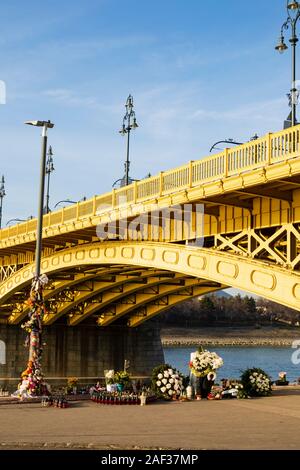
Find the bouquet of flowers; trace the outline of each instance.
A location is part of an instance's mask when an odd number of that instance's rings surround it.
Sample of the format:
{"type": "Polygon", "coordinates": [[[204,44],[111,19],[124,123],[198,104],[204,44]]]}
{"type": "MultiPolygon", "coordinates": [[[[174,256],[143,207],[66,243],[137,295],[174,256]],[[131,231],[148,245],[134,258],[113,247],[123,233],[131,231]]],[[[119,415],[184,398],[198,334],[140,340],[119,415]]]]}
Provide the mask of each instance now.
{"type": "Polygon", "coordinates": [[[111,384],[115,383],[114,377],[115,373],[114,375],[114,370],[107,370],[109,371],[105,371],[105,378],[106,384],[111,384]]]}
{"type": "Polygon", "coordinates": [[[121,384],[125,386],[130,382],[130,377],[128,373],[124,371],[119,371],[114,374],[114,382],[120,384],[121,384]]]}
{"type": "Polygon", "coordinates": [[[67,382],[69,387],[76,387],[78,383],[78,378],[76,377],[72,377],[68,378],[67,382]]]}
{"type": "Polygon", "coordinates": [[[182,378],[180,373],[176,369],[172,367],[168,364],[164,364],[153,369],[152,376],[152,387],[158,397],[160,397],[169,400],[173,398],[179,398],[180,395],[183,388],[182,378]]]}
{"type": "Polygon", "coordinates": [[[241,377],[241,382],[243,386],[244,391],[247,395],[251,397],[256,396],[267,396],[271,394],[271,379],[262,369],[258,368],[252,368],[250,369],[246,369],[243,373],[241,377]]]}
{"type": "Polygon", "coordinates": [[[277,386],[278,385],[288,385],[289,383],[289,381],[287,381],[287,373],[282,371],[283,372],[279,372],[278,376],[278,380],[275,382],[277,386]]]}
{"type": "Polygon", "coordinates": [[[223,360],[217,353],[208,351],[203,349],[204,348],[199,348],[198,351],[193,354],[192,359],[189,364],[190,369],[192,374],[197,377],[203,377],[207,376],[211,372],[216,370],[223,365],[223,360]]]}

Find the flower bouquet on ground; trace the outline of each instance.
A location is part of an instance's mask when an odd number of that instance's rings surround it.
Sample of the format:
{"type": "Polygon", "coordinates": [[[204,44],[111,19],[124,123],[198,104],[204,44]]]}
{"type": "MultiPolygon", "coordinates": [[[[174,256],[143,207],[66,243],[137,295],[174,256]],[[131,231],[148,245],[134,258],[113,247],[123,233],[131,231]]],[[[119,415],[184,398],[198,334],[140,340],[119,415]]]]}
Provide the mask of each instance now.
{"type": "Polygon", "coordinates": [[[76,377],[71,377],[67,379],[67,392],[70,393],[76,394],[77,392],[78,378],[76,377]]]}
{"type": "Polygon", "coordinates": [[[226,384],[222,386],[222,398],[225,399],[238,398],[240,399],[245,398],[249,398],[248,394],[245,392],[243,384],[236,380],[225,380],[226,384]]]}
{"type": "Polygon", "coordinates": [[[222,387],[218,386],[212,386],[211,390],[208,394],[207,399],[210,400],[218,400],[222,399],[222,387]]]}
{"type": "Polygon", "coordinates": [[[115,383],[115,374],[114,370],[107,370],[109,371],[105,371],[105,376],[106,388],[108,392],[115,391],[113,386],[115,383]]]}
{"type": "Polygon", "coordinates": [[[152,386],[153,390],[158,398],[162,398],[168,400],[175,399],[179,398],[183,389],[183,384],[181,375],[176,369],[172,367],[168,364],[164,364],[157,367],[153,369],[152,376],[152,386]]]}
{"type": "Polygon", "coordinates": [[[217,353],[206,350],[201,347],[196,352],[192,354],[192,358],[189,364],[190,369],[192,374],[197,377],[206,377],[209,373],[213,372],[219,368],[223,365],[223,360],[217,353]]]}
{"type": "Polygon", "coordinates": [[[289,381],[287,381],[287,373],[285,372],[280,372],[278,375],[278,380],[274,383],[279,386],[284,386],[289,385],[289,381]]]}
{"type": "Polygon", "coordinates": [[[243,394],[252,397],[268,396],[272,394],[271,385],[271,379],[268,374],[263,371],[262,369],[258,368],[249,368],[244,371],[241,376],[241,384],[243,387],[243,394]]]}
{"type": "Polygon", "coordinates": [[[119,371],[114,374],[114,381],[117,385],[118,391],[121,391],[128,386],[130,382],[130,378],[129,374],[125,371],[119,371]]]}

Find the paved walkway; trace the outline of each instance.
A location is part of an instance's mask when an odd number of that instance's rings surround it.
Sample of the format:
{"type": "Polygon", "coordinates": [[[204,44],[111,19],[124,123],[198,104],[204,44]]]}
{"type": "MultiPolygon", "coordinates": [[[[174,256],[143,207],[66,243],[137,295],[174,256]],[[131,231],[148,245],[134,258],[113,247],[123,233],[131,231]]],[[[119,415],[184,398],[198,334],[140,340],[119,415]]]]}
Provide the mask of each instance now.
{"type": "Polygon", "coordinates": [[[78,448],[84,447],[94,448],[193,449],[300,449],[300,390],[276,391],[274,396],[260,399],[186,402],[160,402],[143,407],[139,406],[113,406],[96,404],[89,401],[73,403],[69,409],[42,408],[40,404],[14,404],[2,405],[0,409],[1,424],[0,429],[0,440],[2,449],[21,447],[30,448],[59,448],[63,447],[78,448]]]}

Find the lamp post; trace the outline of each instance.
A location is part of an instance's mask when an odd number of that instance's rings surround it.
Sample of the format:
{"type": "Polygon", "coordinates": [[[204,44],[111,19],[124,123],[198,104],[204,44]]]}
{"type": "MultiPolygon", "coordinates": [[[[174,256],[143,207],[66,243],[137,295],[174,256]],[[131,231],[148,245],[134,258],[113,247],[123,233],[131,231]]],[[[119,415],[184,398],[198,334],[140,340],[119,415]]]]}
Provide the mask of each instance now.
{"type": "Polygon", "coordinates": [[[2,226],[2,216],[3,202],[3,198],[4,198],[6,194],[5,189],[5,182],[4,175],[2,175],[1,183],[0,188],[0,230],[2,226]]]}
{"type": "Polygon", "coordinates": [[[49,128],[53,128],[54,124],[49,121],[26,121],[25,124],[34,126],[38,127],[42,127],[42,139],[41,154],[40,177],[40,185],[38,203],[38,214],[36,242],[35,270],[35,276],[38,278],[40,275],[41,255],[42,249],[42,237],[43,219],[44,197],[45,181],[46,163],[47,141],[47,132],[49,128]]]}
{"type": "Polygon", "coordinates": [[[43,287],[48,281],[47,276],[41,274],[42,233],[43,223],[44,201],[45,178],[46,166],[47,140],[47,132],[49,128],[53,128],[54,124],[49,121],[27,121],[26,124],[42,128],[41,165],[40,163],[40,184],[38,204],[38,214],[36,240],[35,269],[35,275],[33,279],[30,294],[30,298],[28,302],[30,306],[29,319],[21,326],[28,334],[27,339],[27,343],[29,347],[29,357],[27,367],[22,374],[22,382],[18,392],[21,399],[46,393],[47,386],[44,381],[41,366],[42,344],[42,322],[46,310],[43,298],[43,287]]]}
{"type": "Polygon", "coordinates": [[[126,151],[125,174],[125,185],[129,185],[129,174],[130,162],[129,158],[130,154],[129,149],[130,151],[130,132],[138,127],[136,120],[135,112],[133,110],[134,105],[133,104],[133,99],[132,95],[129,95],[126,102],[125,107],[126,109],[126,113],[123,119],[122,129],[119,131],[121,135],[125,136],[127,133],[127,147],[126,151]]]}
{"type": "Polygon", "coordinates": [[[46,201],[45,212],[46,214],[50,212],[49,202],[50,196],[50,178],[51,174],[55,169],[53,163],[53,153],[52,148],[53,147],[49,146],[48,155],[47,153],[46,170],[45,170],[47,177],[47,184],[46,201]]]}
{"type": "Polygon", "coordinates": [[[291,37],[289,40],[292,46],[292,85],[289,97],[290,98],[291,114],[291,122],[292,126],[296,126],[297,122],[296,112],[298,103],[298,93],[296,85],[296,46],[298,41],[297,32],[297,24],[300,17],[300,2],[293,0],[287,0],[287,7],[286,5],[288,15],[287,19],[283,24],[281,28],[281,35],[278,43],[275,48],[279,53],[283,53],[289,48],[285,43],[284,30],[291,28],[291,37]]]}

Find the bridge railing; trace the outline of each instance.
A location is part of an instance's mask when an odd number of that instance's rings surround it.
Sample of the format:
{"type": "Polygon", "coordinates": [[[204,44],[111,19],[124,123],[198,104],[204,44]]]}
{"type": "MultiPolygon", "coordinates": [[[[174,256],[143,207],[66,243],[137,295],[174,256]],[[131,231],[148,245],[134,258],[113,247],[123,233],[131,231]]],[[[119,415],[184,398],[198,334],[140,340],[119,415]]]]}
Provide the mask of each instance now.
{"type": "MultiPolygon", "coordinates": [[[[300,156],[300,126],[296,126],[273,134],[270,133],[263,137],[230,149],[226,149],[222,152],[197,161],[192,161],[181,167],[166,171],[154,176],[110,192],[45,215],[43,225],[46,230],[57,225],[76,221],[103,214],[108,211],[128,205],[158,198],[162,196],[171,194],[181,190],[192,188],[211,181],[224,178],[247,171],[273,164],[292,158],[300,156]]],[[[0,242],[27,234],[36,231],[37,220],[35,219],[0,230],[0,242]]]]}

